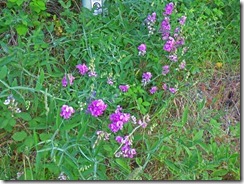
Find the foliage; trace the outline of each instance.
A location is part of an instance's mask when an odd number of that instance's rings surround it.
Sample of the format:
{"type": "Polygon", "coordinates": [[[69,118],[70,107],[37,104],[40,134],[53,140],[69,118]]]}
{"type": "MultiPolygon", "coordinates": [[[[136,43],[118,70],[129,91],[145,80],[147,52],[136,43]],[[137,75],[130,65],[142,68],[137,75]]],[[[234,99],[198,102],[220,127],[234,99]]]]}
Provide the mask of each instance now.
{"type": "Polygon", "coordinates": [[[117,1],[105,1],[103,13],[96,16],[83,6],[79,13],[72,11],[72,1],[58,0],[59,4],[63,9],[59,16],[47,13],[46,0],[8,0],[0,14],[0,35],[1,39],[0,62],[0,106],[3,112],[0,116],[1,124],[0,136],[3,141],[0,155],[1,169],[0,178],[6,180],[128,180],[224,180],[228,176],[232,180],[240,180],[240,153],[231,146],[235,144],[237,148],[239,143],[231,141],[240,139],[240,122],[235,122],[230,128],[231,135],[222,129],[222,120],[216,109],[208,109],[207,99],[194,97],[197,81],[208,77],[203,72],[208,60],[233,65],[238,65],[240,44],[240,17],[239,4],[235,1],[216,0],[212,1],[173,1],[175,7],[170,17],[171,35],[179,25],[178,20],[183,16],[187,17],[185,25],[181,26],[179,35],[185,38],[185,46],[177,48],[177,52],[168,52],[163,48],[168,40],[162,40],[161,23],[164,19],[164,7],[170,2],[154,1],[117,1]],[[118,123],[115,118],[111,120],[112,114],[125,118],[129,115],[130,121],[123,120],[123,130],[113,131],[108,125],[118,123]],[[136,155],[131,158],[123,158],[123,147],[129,143],[129,151],[136,151],[136,155]],[[158,15],[156,21],[149,30],[145,19],[154,12],[158,15]],[[62,117],[59,115],[64,113],[63,104],[73,108],[74,112],[62,117]],[[144,85],[142,81],[144,72],[151,72],[152,78],[144,85]],[[90,70],[81,72],[76,66],[84,63],[90,70]],[[178,62],[172,62],[168,57],[172,54],[177,54],[178,62]],[[105,104],[88,107],[100,98],[105,104]],[[141,54],[138,45],[146,44],[146,51],[141,54]],[[162,66],[170,66],[170,72],[164,75],[162,66]],[[159,167],[163,174],[151,171],[155,167],[159,167]],[[120,85],[128,85],[128,89],[122,91],[120,85]],[[154,95],[150,91],[152,87],[158,87],[154,95]],[[96,115],[98,109],[103,105],[103,110],[96,115]],[[177,105],[178,100],[183,100],[184,104],[177,105]],[[118,136],[124,138],[123,142],[118,141],[118,136]],[[179,67],[184,60],[186,67],[179,67]],[[149,33],[151,28],[155,28],[153,34],[149,33]],[[163,89],[166,83],[168,89],[163,89]],[[123,107],[118,111],[118,106],[123,107]]]}

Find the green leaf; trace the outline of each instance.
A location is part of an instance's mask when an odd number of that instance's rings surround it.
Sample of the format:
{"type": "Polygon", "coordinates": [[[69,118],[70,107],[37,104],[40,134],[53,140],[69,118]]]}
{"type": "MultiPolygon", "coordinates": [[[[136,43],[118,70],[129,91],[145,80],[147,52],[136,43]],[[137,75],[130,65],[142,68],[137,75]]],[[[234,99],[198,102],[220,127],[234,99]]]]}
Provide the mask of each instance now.
{"type": "Polygon", "coordinates": [[[19,6],[22,5],[25,0],[16,0],[16,4],[19,6]]]}
{"type": "Polygon", "coordinates": [[[151,105],[150,104],[150,103],[146,101],[141,104],[146,107],[151,105]]]}
{"type": "Polygon", "coordinates": [[[197,132],[193,138],[193,141],[197,141],[202,139],[203,133],[204,131],[203,130],[199,130],[199,132],[197,132]]]}
{"type": "Polygon", "coordinates": [[[180,174],[180,169],[172,162],[168,160],[165,160],[165,164],[169,167],[169,169],[178,174],[179,172],[180,174]]]}
{"type": "Polygon", "coordinates": [[[41,133],[39,136],[41,140],[41,141],[45,141],[51,138],[52,135],[50,134],[45,133],[41,133]]]}
{"type": "Polygon", "coordinates": [[[218,169],[220,170],[216,170],[210,175],[213,177],[223,176],[227,174],[228,172],[228,170],[224,169],[218,169]]]}
{"type": "Polygon", "coordinates": [[[0,79],[4,79],[7,75],[7,73],[8,69],[6,65],[5,65],[1,68],[0,73],[0,79]]]}
{"type": "Polygon", "coordinates": [[[116,163],[120,165],[123,169],[129,173],[130,173],[130,169],[126,162],[124,161],[126,160],[120,159],[116,159],[116,163]]]}
{"type": "Polygon", "coordinates": [[[24,140],[27,136],[27,133],[23,131],[19,132],[17,132],[13,134],[12,138],[16,141],[20,141],[24,140]]]}
{"type": "Polygon", "coordinates": [[[40,90],[42,87],[42,85],[44,81],[44,73],[43,69],[41,69],[39,77],[36,84],[36,90],[40,90]]]}
{"type": "Polygon", "coordinates": [[[4,128],[6,125],[7,127],[7,125],[9,121],[9,119],[4,119],[6,120],[1,121],[0,126],[0,128],[4,128]]]}
{"type": "Polygon", "coordinates": [[[29,136],[25,139],[24,144],[29,147],[30,147],[34,144],[34,140],[32,136],[29,136]]]}
{"type": "Polygon", "coordinates": [[[187,122],[188,116],[188,111],[189,111],[188,107],[185,107],[182,118],[182,125],[183,125],[187,122]]]}
{"type": "Polygon", "coordinates": [[[112,149],[110,145],[105,145],[103,146],[104,150],[105,150],[109,152],[112,152],[112,149]]]}
{"type": "Polygon", "coordinates": [[[17,33],[21,36],[26,34],[28,30],[28,27],[22,24],[21,24],[17,26],[16,29],[17,33]]]}
{"type": "Polygon", "coordinates": [[[30,116],[31,115],[25,112],[21,112],[21,113],[16,114],[16,118],[17,117],[21,118],[26,121],[29,121],[33,118],[30,116]]]}
{"type": "Polygon", "coordinates": [[[8,124],[13,127],[14,125],[15,127],[16,121],[16,120],[12,118],[10,118],[8,124]]]}

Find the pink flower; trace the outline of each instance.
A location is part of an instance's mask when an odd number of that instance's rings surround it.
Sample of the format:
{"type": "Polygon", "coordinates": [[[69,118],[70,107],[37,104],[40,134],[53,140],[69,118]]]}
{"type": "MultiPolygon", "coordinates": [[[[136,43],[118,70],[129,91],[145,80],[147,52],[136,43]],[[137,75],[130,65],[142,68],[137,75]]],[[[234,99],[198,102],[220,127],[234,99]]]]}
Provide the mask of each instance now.
{"type": "Polygon", "coordinates": [[[175,93],[178,91],[174,88],[169,88],[169,91],[174,94],[175,93]]]}
{"type": "Polygon", "coordinates": [[[162,86],[163,90],[167,90],[167,84],[164,83],[162,86]]]}
{"type": "Polygon", "coordinates": [[[187,17],[186,16],[183,16],[179,19],[179,23],[182,25],[184,25],[187,17]]]}
{"type": "MultiPolygon", "coordinates": [[[[69,84],[72,85],[75,78],[75,77],[72,76],[72,74],[68,74],[67,77],[68,75],[69,84]]],[[[65,87],[66,87],[68,83],[66,75],[62,78],[62,86],[65,87]]]]}
{"type": "Polygon", "coordinates": [[[171,15],[174,8],[174,4],[172,2],[166,5],[164,15],[171,15]]]}
{"type": "Polygon", "coordinates": [[[75,111],[73,108],[74,107],[70,107],[67,105],[63,105],[61,109],[60,116],[64,118],[65,119],[69,119],[71,116],[75,111]]]}
{"type": "Polygon", "coordinates": [[[113,123],[109,124],[109,126],[110,130],[115,133],[118,132],[118,131],[123,129],[123,125],[129,121],[130,119],[130,114],[126,113],[122,113],[121,110],[123,109],[119,106],[118,106],[114,113],[113,112],[110,116],[110,121],[113,123]]]}
{"type": "Polygon", "coordinates": [[[96,117],[101,116],[104,112],[106,110],[107,106],[103,101],[104,100],[98,99],[100,100],[95,100],[91,102],[88,106],[88,110],[91,114],[92,116],[96,117]]]}
{"type": "Polygon", "coordinates": [[[174,38],[170,37],[169,38],[165,44],[163,49],[168,52],[174,51],[176,49],[175,45],[175,41],[174,38]]]}
{"type": "Polygon", "coordinates": [[[146,51],[146,45],[144,44],[142,44],[138,46],[139,54],[140,55],[145,55],[146,51]]]}
{"type": "Polygon", "coordinates": [[[145,86],[148,82],[150,82],[152,76],[151,72],[145,72],[146,73],[143,73],[142,78],[142,82],[145,86]]]}
{"type": "Polygon", "coordinates": [[[155,86],[154,86],[150,89],[150,93],[153,94],[157,91],[158,88],[155,86]]]}
{"type": "Polygon", "coordinates": [[[88,71],[89,70],[87,66],[84,64],[80,64],[76,65],[76,67],[79,71],[81,75],[85,75],[88,71]]]}
{"type": "Polygon", "coordinates": [[[186,63],[184,59],[180,64],[179,67],[181,69],[185,69],[186,63]]]}
{"type": "Polygon", "coordinates": [[[162,75],[167,75],[165,74],[169,73],[170,69],[169,71],[169,65],[166,65],[162,67],[163,71],[162,70],[162,75]]]}
{"type": "Polygon", "coordinates": [[[156,14],[157,13],[153,12],[152,15],[148,15],[147,19],[148,21],[153,23],[156,22],[156,14]]]}
{"type": "Polygon", "coordinates": [[[120,85],[119,88],[122,92],[127,92],[130,87],[129,85],[120,85]]]}

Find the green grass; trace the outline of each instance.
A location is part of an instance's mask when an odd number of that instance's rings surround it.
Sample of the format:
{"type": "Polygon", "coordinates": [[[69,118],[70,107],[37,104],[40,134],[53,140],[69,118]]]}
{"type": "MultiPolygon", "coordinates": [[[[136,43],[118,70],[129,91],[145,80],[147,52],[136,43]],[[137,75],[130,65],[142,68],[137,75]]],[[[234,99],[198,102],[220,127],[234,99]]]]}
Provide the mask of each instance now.
{"type": "Polygon", "coordinates": [[[70,0],[48,3],[44,0],[34,1],[14,1],[0,2],[0,36],[0,105],[1,111],[0,140],[0,180],[58,180],[62,177],[68,180],[240,180],[240,16],[240,2],[223,0],[205,1],[173,1],[176,9],[171,17],[172,31],[176,27],[178,18],[183,15],[187,16],[186,23],[182,30],[188,50],[185,55],[181,55],[182,48],[178,49],[179,62],[174,63],[169,61],[163,48],[164,42],[159,31],[166,2],[158,1],[106,1],[106,12],[102,15],[94,16],[91,11],[78,6],[79,2],[70,0]],[[123,112],[128,113],[141,120],[148,113],[151,119],[146,128],[137,127],[130,122],[126,124],[121,132],[112,133],[108,127],[110,114],[114,112],[118,104],[123,108],[123,112]],[[138,154],[133,158],[116,158],[114,154],[120,145],[114,140],[117,135],[123,136],[131,134],[133,138],[133,146],[138,154]],[[93,99],[102,99],[108,106],[103,116],[96,118],[86,112],[87,106],[93,99]],[[149,37],[147,28],[143,23],[146,17],[153,12],[157,12],[156,33],[149,37]],[[90,67],[94,66],[98,77],[81,76],[75,66],[84,62],[90,67]],[[66,121],[59,115],[63,104],[71,106],[77,111],[66,121]],[[74,84],[63,88],[61,81],[64,75],[70,73],[75,77],[74,84]],[[152,81],[145,87],[141,85],[141,75],[148,70],[153,74],[152,81]],[[98,129],[112,134],[109,141],[100,140],[96,133],[98,129]],[[142,42],[147,44],[147,54],[139,57],[137,48],[142,42]],[[163,82],[179,90],[173,95],[162,89],[163,82]],[[18,104],[4,105],[4,102],[11,93],[18,104]],[[165,76],[161,75],[162,65],[170,64],[170,73],[165,76]],[[118,86],[122,84],[130,84],[128,93],[121,93],[118,86]],[[175,70],[183,59],[187,62],[186,69],[181,71],[175,70]],[[158,86],[158,92],[152,95],[148,92],[151,86],[158,86]],[[107,77],[113,78],[114,85],[107,85],[107,77]],[[16,108],[20,109],[22,113],[15,113],[16,108]]]}

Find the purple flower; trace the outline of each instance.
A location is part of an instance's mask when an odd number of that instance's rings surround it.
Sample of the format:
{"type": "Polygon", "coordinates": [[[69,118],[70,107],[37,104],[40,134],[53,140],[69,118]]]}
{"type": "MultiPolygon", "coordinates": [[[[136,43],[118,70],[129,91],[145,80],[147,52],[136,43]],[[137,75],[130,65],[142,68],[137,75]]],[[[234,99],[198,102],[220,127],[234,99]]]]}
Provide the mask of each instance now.
{"type": "Polygon", "coordinates": [[[65,119],[69,119],[71,116],[75,111],[73,108],[74,107],[70,107],[67,105],[63,105],[61,109],[60,116],[64,118],[65,119]]]}
{"type": "Polygon", "coordinates": [[[88,67],[84,64],[79,64],[77,65],[76,66],[76,67],[79,71],[81,75],[85,75],[88,71],[88,67]]]}
{"type": "Polygon", "coordinates": [[[169,57],[168,57],[171,61],[176,62],[178,61],[178,58],[176,54],[171,54],[173,55],[169,55],[169,57]]]}
{"type": "Polygon", "coordinates": [[[119,106],[118,106],[114,113],[113,112],[110,116],[110,121],[113,123],[109,124],[109,126],[110,130],[115,133],[118,132],[118,131],[123,129],[123,125],[129,121],[130,119],[130,114],[126,113],[122,113],[121,110],[123,109],[119,106]]]}
{"type": "Polygon", "coordinates": [[[146,45],[144,44],[142,44],[138,46],[139,54],[140,55],[145,55],[146,51],[146,45]]]}
{"type": "Polygon", "coordinates": [[[142,82],[144,85],[149,82],[152,76],[151,72],[145,72],[144,74],[143,72],[142,78],[142,82]]]}
{"type": "Polygon", "coordinates": [[[162,21],[160,29],[161,32],[165,32],[166,30],[169,31],[171,30],[170,19],[168,17],[164,17],[166,18],[162,21]]]}
{"type": "Polygon", "coordinates": [[[150,93],[153,94],[157,91],[158,88],[156,86],[153,86],[152,88],[151,86],[150,93]]]}
{"type": "Polygon", "coordinates": [[[112,85],[113,85],[113,80],[111,78],[107,78],[107,84],[112,85]]]}
{"type": "Polygon", "coordinates": [[[165,44],[164,46],[164,50],[170,52],[175,50],[176,49],[175,46],[175,42],[174,38],[170,37],[169,38],[165,44]]]}
{"type": "Polygon", "coordinates": [[[123,137],[119,136],[117,136],[115,140],[119,143],[121,144],[123,141],[123,137]]]}
{"type": "Polygon", "coordinates": [[[120,85],[119,88],[122,92],[127,92],[130,87],[129,85],[120,85]]]}
{"type": "Polygon", "coordinates": [[[185,69],[186,63],[184,59],[180,64],[179,67],[181,69],[185,69]]]}
{"type": "Polygon", "coordinates": [[[69,79],[69,84],[72,85],[75,78],[75,77],[72,76],[72,74],[68,74],[67,77],[68,75],[68,81],[66,75],[64,76],[62,80],[62,86],[65,87],[67,86],[68,82],[69,79]]]}
{"type": "Polygon", "coordinates": [[[187,17],[186,16],[183,16],[179,19],[179,23],[182,25],[184,25],[187,17]]]}
{"type": "Polygon", "coordinates": [[[174,4],[172,2],[170,3],[165,6],[165,10],[164,15],[171,15],[174,8],[174,4]]]}
{"type": "Polygon", "coordinates": [[[169,73],[169,65],[166,65],[162,67],[162,71],[163,69],[162,74],[163,75],[167,75],[165,74],[169,73]]]}
{"type": "Polygon", "coordinates": [[[119,136],[117,136],[116,139],[117,142],[121,144],[122,144],[120,151],[116,153],[116,156],[119,157],[122,155],[125,158],[133,158],[136,154],[136,150],[133,148],[131,148],[132,142],[129,137],[130,136],[125,136],[124,138],[119,136]]]}
{"type": "Polygon", "coordinates": [[[170,34],[170,32],[163,32],[162,35],[162,40],[167,40],[169,38],[170,34]]]}
{"type": "Polygon", "coordinates": [[[150,22],[155,23],[156,21],[156,13],[154,12],[153,11],[152,15],[148,15],[147,20],[150,22]]]}
{"type": "Polygon", "coordinates": [[[100,100],[95,100],[91,102],[88,106],[88,110],[91,114],[92,116],[96,117],[101,116],[104,112],[106,110],[107,106],[103,101],[104,100],[98,99],[100,100]]]}
{"type": "Polygon", "coordinates": [[[179,37],[175,43],[175,44],[177,47],[180,46],[184,45],[185,42],[183,37],[179,37]]]}
{"type": "Polygon", "coordinates": [[[167,84],[165,82],[162,86],[163,90],[167,90],[167,84]]]}
{"type": "Polygon", "coordinates": [[[94,71],[90,71],[88,74],[89,77],[97,77],[97,73],[94,71]]]}
{"type": "Polygon", "coordinates": [[[174,88],[169,88],[169,91],[174,94],[177,90],[174,88]]]}

